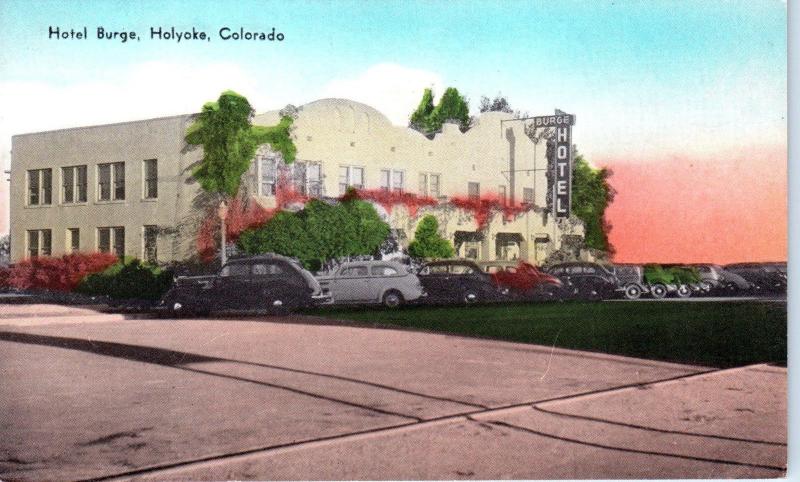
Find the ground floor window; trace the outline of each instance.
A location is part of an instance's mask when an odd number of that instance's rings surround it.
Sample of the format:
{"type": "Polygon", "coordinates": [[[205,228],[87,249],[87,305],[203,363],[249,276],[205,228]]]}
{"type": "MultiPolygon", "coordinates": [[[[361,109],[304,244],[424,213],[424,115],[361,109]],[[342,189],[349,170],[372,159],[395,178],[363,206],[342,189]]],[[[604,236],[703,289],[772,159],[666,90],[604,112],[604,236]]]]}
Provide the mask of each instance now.
{"type": "Polygon", "coordinates": [[[99,252],[109,252],[119,256],[123,256],[125,252],[125,231],[124,227],[101,227],[97,229],[97,247],[99,252]]]}
{"type": "Polygon", "coordinates": [[[157,249],[158,227],[153,225],[143,226],[143,259],[147,262],[154,264],[157,263],[157,249]]]}
{"type": "Polygon", "coordinates": [[[51,245],[52,241],[51,230],[47,229],[43,229],[39,230],[27,230],[27,251],[29,257],[46,256],[51,256],[51,245]]]}
{"type": "Polygon", "coordinates": [[[66,243],[67,251],[71,253],[74,252],[78,252],[80,249],[80,232],[79,228],[71,228],[67,230],[67,238],[66,243]]]}

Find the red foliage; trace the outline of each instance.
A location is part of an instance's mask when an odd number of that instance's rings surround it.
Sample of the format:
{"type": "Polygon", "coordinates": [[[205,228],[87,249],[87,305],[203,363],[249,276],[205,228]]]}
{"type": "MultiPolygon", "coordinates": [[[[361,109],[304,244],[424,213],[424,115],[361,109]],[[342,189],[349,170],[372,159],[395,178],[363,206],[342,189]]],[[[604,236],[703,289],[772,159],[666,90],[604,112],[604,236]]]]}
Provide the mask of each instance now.
{"type": "MultiPolygon", "coordinates": [[[[244,202],[241,198],[236,197],[228,203],[226,222],[226,242],[230,243],[235,242],[243,230],[262,225],[272,217],[277,210],[263,207],[255,201],[244,202]]],[[[198,253],[203,260],[207,262],[213,259],[217,250],[217,238],[219,237],[220,221],[215,210],[209,209],[199,229],[196,243],[198,253]]]]}
{"type": "Polygon", "coordinates": [[[409,216],[413,217],[417,215],[419,208],[426,206],[434,206],[438,204],[438,201],[430,197],[424,196],[418,196],[412,193],[391,191],[384,189],[361,189],[351,191],[339,198],[343,201],[353,197],[364,200],[367,200],[375,202],[382,206],[390,214],[394,206],[403,204],[408,212],[409,216]]]}
{"type": "Polygon", "coordinates": [[[479,198],[456,196],[450,198],[449,203],[456,207],[470,212],[474,217],[479,231],[485,228],[492,214],[496,212],[501,212],[505,220],[510,221],[515,217],[533,208],[533,206],[526,204],[513,204],[506,202],[500,196],[489,194],[479,198]]]}
{"type": "Polygon", "coordinates": [[[7,278],[7,286],[22,289],[44,289],[58,291],[70,291],[76,287],[84,277],[104,270],[119,260],[116,255],[109,253],[74,253],[58,257],[36,257],[23,260],[8,269],[7,278]]]}

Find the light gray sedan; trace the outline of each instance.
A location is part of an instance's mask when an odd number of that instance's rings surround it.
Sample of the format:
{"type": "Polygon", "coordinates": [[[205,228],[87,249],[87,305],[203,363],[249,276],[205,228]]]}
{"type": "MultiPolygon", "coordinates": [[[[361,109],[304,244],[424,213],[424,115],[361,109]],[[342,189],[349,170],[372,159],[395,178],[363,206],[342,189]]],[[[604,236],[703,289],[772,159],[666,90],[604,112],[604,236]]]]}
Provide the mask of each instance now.
{"type": "Polygon", "coordinates": [[[335,304],[356,304],[381,303],[388,307],[397,307],[406,302],[415,300],[423,295],[423,287],[416,275],[411,272],[408,267],[399,263],[388,261],[362,261],[344,263],[330,274],[316,276],[324,292],[329,292],[335,304]]]}

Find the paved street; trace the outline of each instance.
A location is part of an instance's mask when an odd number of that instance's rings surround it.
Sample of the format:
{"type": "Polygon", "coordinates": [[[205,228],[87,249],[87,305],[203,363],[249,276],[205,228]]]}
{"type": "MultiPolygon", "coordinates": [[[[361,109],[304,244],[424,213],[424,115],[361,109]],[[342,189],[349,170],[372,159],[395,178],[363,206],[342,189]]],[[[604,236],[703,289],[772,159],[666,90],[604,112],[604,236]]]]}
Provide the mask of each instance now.
{"type": "Polygon", "coordinates": [[[786,369],[765,365],[719,370],[538,346],[425,333],[338,325],[335,321],[307,317],[182,320],[136,319],[50,305],[0,305],[0,480],[129,479],[472,479],[781,477],[786,461],[786,369]]]}

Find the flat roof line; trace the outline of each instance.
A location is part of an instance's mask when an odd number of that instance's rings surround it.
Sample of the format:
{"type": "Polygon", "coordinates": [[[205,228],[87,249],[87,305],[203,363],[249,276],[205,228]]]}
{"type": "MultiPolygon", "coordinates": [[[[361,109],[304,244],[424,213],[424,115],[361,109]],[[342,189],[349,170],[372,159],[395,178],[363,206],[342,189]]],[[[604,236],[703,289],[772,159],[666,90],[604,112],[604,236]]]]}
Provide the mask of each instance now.
{"type": "Polygon", "coordinates": [[[137,120],[120,122],[73,127],[25,133],[12,135],[12,138],[50,133],[72,131],[76,130],[96,128],[127,125],[131,124],[171,119],[192,116],[198,115],[200,113],[186,113],[188,114],[183,114],[168,116],[150,118],[137,120]]]}

